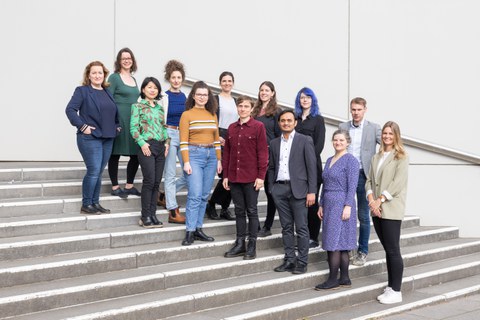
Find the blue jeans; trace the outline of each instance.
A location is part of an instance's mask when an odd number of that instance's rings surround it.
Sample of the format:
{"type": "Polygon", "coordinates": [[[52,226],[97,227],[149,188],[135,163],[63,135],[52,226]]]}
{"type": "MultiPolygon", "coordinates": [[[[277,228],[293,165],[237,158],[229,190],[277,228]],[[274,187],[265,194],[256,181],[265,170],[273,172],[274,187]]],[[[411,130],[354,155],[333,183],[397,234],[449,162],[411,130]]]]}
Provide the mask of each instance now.
{"type": "Polygon", "coordinates": [[[114,138],[97,138],[92,135],[82,134],[84,133],[77,133],[77,145],[86,166],[87,170],[86,174],[83,179],[82,188],[82,205],[86,206],[99,203],[99,199],[102,179],[102,173],[110,157],[113,146],[114,138]]]}
{"type": "Polygon", "coordinates": [[[359,177],[356,191],[357,199],[357,210],[358,218],[360,223],[358,245],[358,251],[363,253],[368,254],[368,247],[370,232],[370,214],[368,204],[366,197],[365,182],[366,184],[366,176],[362,168],[359,173],[359,177]]]}
{"type": "Polygon", "coordinates": [[[168,210],[175,209],[178,207],[176,199],[176,193],[180,191],[183,188],[187,186],[187,180],[183,174],[176,180],[176,160],[178,156],[178,158],[183,172],[183,161],[180,150],[179,137],[179,131],[171,128],[167,128],[167,132],[169,137],[171,138],[169,150],[168,154],[165,160],[164,177],[164,187],[165,191],[166,205],[168,210]]]}
{"type": "Polygon", "coordinates": [[[190,165],[192,169],[192,173],[187,175],[188,187],[188,191],[186,207],[186,231],[194,231],[198,228],[202,228],[208,197],[212,188],[217,168],[217,160],[216,153],[214,148],[208,148],[193,146],[189,146],[189,151],[190,165]]]}

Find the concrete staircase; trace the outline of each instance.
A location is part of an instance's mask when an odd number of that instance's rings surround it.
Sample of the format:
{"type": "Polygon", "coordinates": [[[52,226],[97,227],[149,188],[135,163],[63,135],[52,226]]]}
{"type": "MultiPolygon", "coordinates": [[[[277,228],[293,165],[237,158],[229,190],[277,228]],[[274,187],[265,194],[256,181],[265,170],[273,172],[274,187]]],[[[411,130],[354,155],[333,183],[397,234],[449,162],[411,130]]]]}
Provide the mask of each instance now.
{"type": "MultiPolygon", "coordinates": [[[[161,229],[146,230],[138,227],[140,200],[132,195],[126,201],[109,195],[110,187],[106,172],[101,204],[113,210],[111,215],[87,216],[78,213],[81,203],[81,180],[85,172],[83,163],[0,163],[0,319],[139,319],[353,319],[365,319],[402,311],[401,306],[415,307],[442,297],[480,292],[480,239],[461,239],[456,227],[421,227],[419,217],[408,216],[403,224],[401,243],[405,266],[403,290],[405,303],[393,307],[381,305],[374,300],[386,285],[386,268],[383,250],[374,232],[371,236],[369,261],[362,267],[351,266],[352,287],[321,293],[312,288],[328,276],[326,253],[318,247],[310,251],[310,261],[307,274],[274,273],[273,268],[282,263],[283,255],[279,222],[275,222],[274,235],[258,240],[257,259],[245,261],[241,258],[225,259],[222,254],[234,243],[235,225],[234,221],[205,221],[205,230],[217,240],[211,243],[196,242],[190,247],[181,246],[185,226],[166,223],[167,211],[159,208],[158,213],[165,226],[161,229]]],[[[263,219],[266,203],[263,191],[258,204],[263,219]]],[[[186,192],[181,192],[178,199],[184,208],[186,192]]],[[[141,177],[136,184],[141,187],[141,177]]]]}

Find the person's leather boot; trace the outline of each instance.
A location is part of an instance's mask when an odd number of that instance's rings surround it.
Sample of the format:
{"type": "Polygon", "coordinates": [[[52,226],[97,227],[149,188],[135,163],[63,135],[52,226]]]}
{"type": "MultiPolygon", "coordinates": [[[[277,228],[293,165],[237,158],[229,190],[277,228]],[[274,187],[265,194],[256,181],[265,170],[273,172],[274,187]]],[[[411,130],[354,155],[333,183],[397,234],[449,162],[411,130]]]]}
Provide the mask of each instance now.
{"type": "Polygon", "coordinates": [[[150,217],[152,221],[155,228],[159,228],[163,227],[163,223],[160,221],[158,219],[156,215],[157,214],[155,214],[150,217]]]}
{"type": "Polygon", "coordinates": [[[158,196],[157,202],[157,206],[160,206],[165,208],[166,210],[166,201],[165,192],[161,191],[159,191],[158,196]]]}
{"type": "Polygon", "coordinates": [[[256,239],[249,239],[248,242],[247,248],[243,259],[245,260],[249,260],[257,258],[256,257],[256,239]]]}
{"type": "Polygon", "coordinates": [[[224,257],[228,258],[240,256],[244,255],[246,250],[245,242],[245,238],[243,237],[237,237],[237,238],[233,247],[228,251],[224,254],[224,257]]]}
{"type": "Polygon", "coordinates": [[[186,218],[182,215],[180,213],[179,207],[175,208],[177,209],[173,209],[169,210],[169,215],[168,222],[171,223],[181,224],[185,224],[186,220],[186,218]]]}
{"type": "Polygon", "coordinates": [[[206,212],[205,212],[208,218],[212,220],[218,220],[222,219],[218,216],[214,203],[213,205],[208,202],[206,206],[206,212]]]}
{"type": "Polygon", "coordinates": [[[203,241],[207,241],[209,242],[214,241],[214,238],[207,235],[203,232],[202,228],[197,228],[195,232],[194,233],[194,239],[196,240],[203,241]]]}
{"type": "Polygon", "coordinates": [[[187,245],[191,245],[194,241],[194,231],[186,231],[186,234],[184,240],[182,241],[182,245],[186,246],[187,245]]]}
{"type": "Polygon", "coordinates": [[[145,228],[154,228],[156,227],[150,216],[146,217],[141,217],[139,221],[139,225],[145,228]]]}

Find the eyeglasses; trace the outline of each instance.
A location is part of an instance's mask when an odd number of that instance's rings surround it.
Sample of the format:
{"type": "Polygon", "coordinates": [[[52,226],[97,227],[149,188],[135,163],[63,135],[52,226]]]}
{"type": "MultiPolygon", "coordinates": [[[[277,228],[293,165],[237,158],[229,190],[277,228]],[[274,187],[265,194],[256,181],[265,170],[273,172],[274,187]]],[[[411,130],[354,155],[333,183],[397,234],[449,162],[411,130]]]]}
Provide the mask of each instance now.
{"type": "Polygon", "coordinates": [[[132,58],[121,58],[121,61],[132,61],[132,58]]]}
{"type": "Polygon", "coordinates": [[[201,94],[195,93],[195,96],[204,98],[208,98],[208,94],[201,94]]]}
{"type": "Polygon", "coordinates": [[[300,99],[303,100],[310,100],[313,98],[310,96],[301,96],[300,99]]]}

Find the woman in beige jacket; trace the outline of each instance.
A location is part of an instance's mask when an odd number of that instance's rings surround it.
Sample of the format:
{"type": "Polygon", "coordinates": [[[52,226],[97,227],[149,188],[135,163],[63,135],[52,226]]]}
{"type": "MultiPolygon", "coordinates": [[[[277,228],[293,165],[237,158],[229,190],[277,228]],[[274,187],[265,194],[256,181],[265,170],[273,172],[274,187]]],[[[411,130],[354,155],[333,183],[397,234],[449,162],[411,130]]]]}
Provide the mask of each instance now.
{"type": "Polygon", "coordinates": [[[390,121],[383,126],[381,146],[378,153],[373,157],[370,171],[366,183],[367,197],[375,230],[386,253],[386,259],[388,275],[388,285],[383,294],[377,297],[380,303],[387,304],[398,303],[402,301],[401,286],[403,271],[403,261],[400,250],[400,239],[401,225],[405,212],[405,205],[407,189],[409,160],[402,143],[400,129],[397,123],[390,121]]]}

